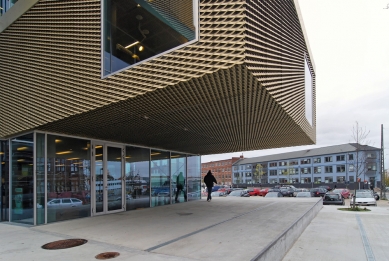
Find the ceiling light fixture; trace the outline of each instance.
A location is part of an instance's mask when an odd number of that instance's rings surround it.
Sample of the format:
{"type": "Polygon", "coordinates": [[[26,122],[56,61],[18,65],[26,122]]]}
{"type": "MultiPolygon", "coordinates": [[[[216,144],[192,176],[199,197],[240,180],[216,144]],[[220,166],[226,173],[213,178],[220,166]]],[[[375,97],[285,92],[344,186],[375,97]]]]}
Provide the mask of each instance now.
{"type": "Polygon", "coordinates": [[[125,47],[125,49],[127,49],[140,43],[138,42],[140,41],[137,41],[125,47]]]}
{"type": "Polygon", "coordinates": [[[55,153],[58,155],[69,154],[73,152],[71,151],[61,151],[63,152],[59,152],[55,153]]]}
{"type": "Polygon", "coordinates": [[[138,50],[141,51],[145,50],[143,49],[145,48],[141,45],[140,45],[138,50]]]}

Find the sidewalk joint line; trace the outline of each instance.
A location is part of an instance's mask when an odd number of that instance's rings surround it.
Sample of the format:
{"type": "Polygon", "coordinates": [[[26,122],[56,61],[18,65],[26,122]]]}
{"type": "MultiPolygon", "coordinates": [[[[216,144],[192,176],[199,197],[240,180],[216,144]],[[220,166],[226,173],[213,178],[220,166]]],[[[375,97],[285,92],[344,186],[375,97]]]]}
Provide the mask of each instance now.
{"type": "Polygon", "coordinates": [[[355,216],[356,216],[357,221],[361,235],[366,255],[368,261],[375,261],[375,258],[371,247],[366,233],[360,217],[357,213],[355,216]]]}

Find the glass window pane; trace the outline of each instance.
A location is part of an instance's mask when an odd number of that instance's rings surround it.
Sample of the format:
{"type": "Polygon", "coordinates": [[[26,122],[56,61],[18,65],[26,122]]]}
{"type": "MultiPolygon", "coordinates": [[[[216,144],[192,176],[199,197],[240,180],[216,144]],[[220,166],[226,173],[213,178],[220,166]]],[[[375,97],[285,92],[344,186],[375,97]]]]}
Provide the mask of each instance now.
{"type": "Polygon", "coordinates": [[[9,145],[8,141],[0,141],[0,178],[1,182],[0,193],[0,222],[3,221],[9,221],[9,145]]]}
{"type": "Polygon", "coordinates": [[[200,199],[201,195],[201,160],[200,156],[195,155],[197,156],[188,156],[187,159],[187,171],[188,171],[187,175],[188,185],[187,183],[188,191],[188,201],[191,201],[200,199]]]}
{"type": "Polygon", "coordinates": [[[90,186],[90,142],[87,140],[51,135],[47,135],[47,188],[48,206],[47,213],[48,223],[53,222],[89,216],[91,215],[90,196],[90,186]],[[76,204],[73,206],[70,201],[70,198],[76,198],[82,201],[82,204],[76,204]],[[60,199],[66,199],[69,203],[60,202],[60,199]]]}
{"type": "Polygon", "coordinates": [[[122,182],[122,148],[113,147],[107,146],[107,173],[108,195],[108,211],[117,210],[123,208],[122,199],[122,187],[123,189],[122,182]]]}
{"type": "Polygon", "coordinates": [[[150,166],[151,176],[151,207],[163,205],[170,204],[170,196],[171,192],[170,185],[170,171],[169,173],[170,167],[169,165],[170,161],[170,153],[165,151],[151,150],[151,162],[150,166]]]}
{"type": "Polygon", "coordinates": [[[126,1],[118,0],[104,0],[104,6],[103,23],[104,27],[103,38],[104,51],[103,56],[103,75],[107,75],[160,54],[184,44],[195,39],[196,36],[193,15],[193,4],[192,0],[171,1],[161,1],[129,0],[126,1]]]}
{"type": "Polygon", "coordinates": [[[46,193],[45,188],[45,134],[37,133],[36,136],[36,155],[35,159],[36,169],[36,191],[37,189],[36,196],[37,201],[36,208],[36,219],[37,217],[36,223],[37,225],[45,223],[45,197],[46,193]]]}
{"type": "Polygon", "coordinates": [[[131,210],[139,208],[145,208],[150,207],[150,178],[149,174],[150,162],[150,149],[127,146],[126,149],[126,165],[125,169],[126,177],[126,210],[131,210]]]}
{"type": "Polygon", "coordinates": [[[171,153],[171,178],[172,190],[173,192],[171,196],[172,198],[172,203],[176,203],[185,202],[187,201],[187,194],[186,161],[186,155],[175,153],[171,153]]]}
{"type": "Polygon", "coordinates": [[[12,158],[11,172],[12,174],[12,188],[11,192],[12,204],[11,221],[19,223],[34,224],[33,216],[34,190],[33,167],[33,157],[34,159],[33,149],[34,145],[33,134],[30,134],[18,137],[11,140],[12,158]]]}

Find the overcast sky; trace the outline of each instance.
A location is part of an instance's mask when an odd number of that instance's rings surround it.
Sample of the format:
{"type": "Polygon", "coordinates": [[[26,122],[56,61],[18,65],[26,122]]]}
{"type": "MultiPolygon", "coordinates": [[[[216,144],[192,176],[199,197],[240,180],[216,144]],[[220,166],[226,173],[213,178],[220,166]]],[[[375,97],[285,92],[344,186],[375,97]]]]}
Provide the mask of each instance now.
{"type": "Polygon", "coordinates": [[[306,149],[355,142],[352,138],[352,129],[357,120],[360,126],[371,132],[368,134],[369,145],[376,147],[381,147],[381,124],[384,124],[385,168],[389,168],[388,164],[389,152],[389,9],[385,9],[389,4],[389,0],[299,0],[301,10],[307,34],[312,56],[316,66],[317,141],[315,145],[283,148],[266,150],[237,152],[232,153],[202,156],[202,162],[206,162],[238,157],[243,153],[244,157],[248,158],[306,149]]]}

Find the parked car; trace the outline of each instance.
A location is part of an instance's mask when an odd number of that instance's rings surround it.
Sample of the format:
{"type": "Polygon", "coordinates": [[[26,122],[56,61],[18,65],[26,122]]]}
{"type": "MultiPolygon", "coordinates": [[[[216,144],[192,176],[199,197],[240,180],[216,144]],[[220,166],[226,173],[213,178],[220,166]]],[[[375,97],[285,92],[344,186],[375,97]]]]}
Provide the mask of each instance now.
{"type": "Polygon", "coordinates": [[[281,189],[275,188],[271,188],[273,189],[269,189],[268,192],[268,193],[271,192],[281,192],[281,189]]]}
{"type": "Polygon", "coordinates": [[[303,189],[299,188],[297,190],[296,188],[293,194],[294,197],[298,196],[297,195],[297,193],[302,192],[309,192],[309,190],[307,189],[301,188],[303,189]]]}
{"type": "Polygon", "coordinates": [[[281,188],[291,188],[296,189],[295,186],[291,185],[282,185],[281,188]]]}
{"type": "Polygon", "coordinates": [[[296,198],[303,198],[301,197],[307,198],[308,196],[308,198],[312,197],[311,192],[307,191],[305,192],[299,192],[296,194],[296,198]]]}
{"type": "Polygon", "coordinates": [[[312,197],[323,197],[327,192],[328,191],[324,188],[317,187],[319,188],[311,188],[310,190],[312,197]]]}
{"type": "Polygon", "coordinates": [[[330,192],[339,193],[343,196],[342,197],[346,199],[346,198],[350,198],[351,193],[350,192],[348,189],[342,188],[338,188],[333,190],[330,192]]]}
{"type": "Polygon", "coordinates": [[[327,190],[327,192],[332,190],[332,188],[328,185],[322,185],[324,186],[319,186],[319,188],[323,188],[327,190]]]}
{"type": "Polygon", "coordinates": [[[293,197],[294,189],[290,187],[288,188],[282,187],[281,189],[281,193],[283,196],[284,197],[293,197]]]}
{"type": "Polygon", "coordinates": [[[265,195],[266,197],[267,192],[268,194],[269,188],[265,188],[260,190],[260,194],[259,195],[264,197],[265,195]]]}
{"type": "Polygon", "coordinates": [[[259,196],[260,194],[260,189],[258,188],[248,188],[248,192],[250,195],[251,196],[259,196]]]}
{"type": "Polygon", "coordinates": [[[211,197],[222,197],[227,195],[227,193],[222,191],[216,191],[211,193],[211,197]]]}
{"type": "MultiPolygon", "coordinates": [[[[355,205],[360,206],[377,206],[377,203],[372,192],[370,191],[362,191],[358,190],[356,191],[355,200],[355,205]]],[[[353,203],[353,200],[350,200],[350,207],[353,203]]]]}
{"type": "Polygon", "coordinates": [[[250,197],[249,193],[248,193],[243,190],[236,190],[232,191],[229,195],[228,193],[228,196],[241,197],[250,197]]]}
{"type": "Polygon", "coordinates": [[[282,197],[283,197],[282,193],[280,192],[268,192],[265,197],[267,198],[282,197]]]}
{"type": "MultiPolygon", "coordinates": [[[[132,196],[127,194],[126,196],[126,200],[130,200],[133,199],[132,196]]],[[[117,197],[116,200],[120,201],[121,199],[122,201],[122,197],[117,197]]]]}
{"type": "Polygon", "coordinates": [[[76,198],[56,198],[52,199],[49,199],[47,206],[49,208],[67,208],[78,207],[82,205],[83,204],[82,201],[76,198]]]}
{"type": "Polygon", "coordinates": [[[330,204],[337,205],[344,205],[345,203],[344,198],[340,193],[328,192],[327,192],[323,198],[323,205],[332,205],[330,204]]]}

